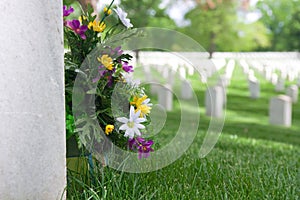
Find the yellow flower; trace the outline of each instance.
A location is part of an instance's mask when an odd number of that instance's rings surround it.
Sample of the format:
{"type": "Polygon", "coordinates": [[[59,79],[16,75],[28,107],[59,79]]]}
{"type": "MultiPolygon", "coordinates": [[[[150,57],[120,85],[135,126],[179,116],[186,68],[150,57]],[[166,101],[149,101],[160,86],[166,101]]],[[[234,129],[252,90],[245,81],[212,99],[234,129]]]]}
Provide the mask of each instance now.
{"type": "Polygon", "coordinates": [[[139,107],[142,103],[143,101],[147,99],[147,95],[142,96],[144,97],[139,98],[136,96],[134,97],[132,102],[129,103],[132,105],[136,105],[134,106],[139,107]]]}
{"type": "Polygon", "coordinates": [[[107,8],[106,6],[103,10],[105,14],[106,13],[108,15],[110,15],[112,11],[112,10],[107,8]]]}
{"type": "Polygon", "coordinates": [[[106,24],[104,22],[100,22],[102,23],[96,21],[95,19],[93,22],[89,22],[88,27],[90,30],[93,26],[93,30],[97,32],[103,32],[106,27],[106,24]]]}
{"type": "Polygon", "coordinates": [[[112,125],[106,125],[105,131],[106,135],[108,135],[114,130],[114,126],[112,125]]]}
{"type": "Polygon", "coordinates": [[[137,112],[140,110],[141,111],[140,116],[141,117],[142,117],[150,113],[151,107],[147,106],[149,105],[143,104],[139,106],[138,106],[136,110],[134,111],[137,112]]]}
{"type": "Polygon", "coordinates": [[[83,15],[81,16],[79,16],[78,20],[79,20],[81,24],[83,20],[87,20],[87,17],[83,15]]]}
{"type": "Polygon", "coordinates": [[[97,60],[103,64],[108,70],[113,70],[113,59],[107,55],[106,54],[104,55],[100,58],[98,56],[97,60]]]}
{"type": "Polygon", "coordinates": [[[141,97],[140,98],[136,96],[135,95],[133,99],[130,103],[131,105],[135,105],[136,108],[135,112],[141,111],[140,116],[140,117],[144,117],[146,115],[150,113],[151,108],[151,104],[149,104],[150,99],[146,99],[148,98],[147,95],[145,95],[141,97]]]}

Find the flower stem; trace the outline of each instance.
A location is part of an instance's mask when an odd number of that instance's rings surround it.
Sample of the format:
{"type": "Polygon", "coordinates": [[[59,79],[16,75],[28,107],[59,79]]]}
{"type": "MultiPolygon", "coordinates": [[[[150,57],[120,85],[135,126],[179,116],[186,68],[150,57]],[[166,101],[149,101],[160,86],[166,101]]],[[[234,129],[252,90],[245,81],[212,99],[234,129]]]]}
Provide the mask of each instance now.
{"type": "MultiPolygon", "coordinates": [[[[100,23],[104,21],[104,20],[108,15],[105,13],[100,22],[100,23]]],[[[114,2],[114,0],[112,0],[109,6],[108,7],[108,11],[110,9],[114,2]]]]}

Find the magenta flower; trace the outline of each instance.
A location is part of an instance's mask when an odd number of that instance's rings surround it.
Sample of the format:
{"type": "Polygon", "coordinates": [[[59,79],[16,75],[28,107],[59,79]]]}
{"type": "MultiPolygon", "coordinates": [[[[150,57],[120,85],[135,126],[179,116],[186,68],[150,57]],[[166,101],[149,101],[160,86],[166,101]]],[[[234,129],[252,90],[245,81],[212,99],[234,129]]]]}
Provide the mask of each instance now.
{"type": "Polygon", "coordinates": [[[67,26],[71,29],[83,39],[86,39],[86,37],[84,33],[87,31],[88,27],[85,25],[80,25],[80,21],[78,20],[73,20],[71,21],[67,21],[66,26],[67,26]]]}
{"type": "Polygon", "coordinates": [[[123,62],[122,67],[125,72],[130,73],[128,72],[133,72],[134,71],[132,66],[128,65],[128,63],[127,62],[123,62]]]}
{"type": "Polygon", "coordinates": [[[134,150],[137,146],[138,145],[136,141],[136,138],[130,138],[132,139],[128,139],[128,143],[129,149],[134,150]]]}
{"type": "Polygon", "coordinates": [[[147,141],[146,141],[142,143],[143,144],[139,146],[138,149],[139,154],[138,157],[140,160],[142,157],[146,158],[150,156],[150,150],[151,152],[155,151],[150,147],[152,146],[154,142],[151,140],[147,141]]]}
{"type": "Polygon", "coordinates": [[[150,152],[151,152],[155,151],[150,147],[152,146],[154,142],[152,140],[146,141],[144,138],[138,137],[130,139],[128,141],[129,148],[132,150],[137,149],[139,154],[138,157],[140,159],[144,157],[145,158],[149,157],[150,156],[150,152]]]}
{"type": "Polygon", "coordinates": [[[69,9],[68,10],[66,5],[64,5],[63,8],[63,17],[69,16],[70,14],[74,12],[74,9],[71,5],[69,9]]]}
{"type": "Polygon", "coordinates": [[[113,84],[113,76],[112,76],[115,71],[115,69],[111,70],[107,70],[103,65],[100,65],[98,68],[98,73],[97,77],[96,77],[91,81],[94,83],[98,82],[101,78],[107,79],[107,84],[110,88],[113,84]]]}
{"type": "Polygon", "coordinates": [[[110,54],[113,55],[119,56],[123,54],[123,50],[121,50],[121,46],[120,46],[116,47],[116,48],[111,50],[110,54]]]}

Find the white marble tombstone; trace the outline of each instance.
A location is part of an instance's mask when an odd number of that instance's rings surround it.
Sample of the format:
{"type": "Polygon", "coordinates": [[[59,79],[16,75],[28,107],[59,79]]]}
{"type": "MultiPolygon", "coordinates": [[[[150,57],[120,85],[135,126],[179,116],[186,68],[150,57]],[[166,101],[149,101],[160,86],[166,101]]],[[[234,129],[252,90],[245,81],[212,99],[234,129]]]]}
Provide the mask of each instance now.
{"type": "Polygon", "coordinates": [[[219,86],[221,88],[222,92],[223,107],[225,108],[226,107],[227,99],[227,89],[224,85],[219,82],[216,86],[219,86]]]}
{"type": "Polygon", "coordinates": [[[286,70],[284,69],[281,70],[280,78],[284,80],[287,78],[287,74],[288,75],[286,70]]]}
{"type": "Polygon", "coordinates": [[[248,78],[252,78],[256,76],[255,75],[254,70],[250,69],[249,68],[248,74],[248,78]]]}
{"type": "Polygon", "coordinates": [[[281,78],[279,78],[276,85],[275,86],[275,91],[280,92],[284,91],[285,87],[285,81],[281,78]]]}
{"type": "Polygon", "coordinates": [[[271,79],[271,83],[274,85],[276,85],[278,81],[278,75],[275,73],[273,73],[271,79]]]}
{"type": "Polygon", "coordinates": [[[297,86],[300,87],[300,74],[297,80],[297,86]]]}
{"type": "Polygon", "coordinates": [[[259,81],[255,78],[249,78],[248,81],[250,96],[250,98],[254,99],[258,99],[260,96],[260,86],[259,81]]]}
{"type": "Polygon", "coordinates": [[[66,146],[64,92],[64,71],[63,56],[64,52],[63,41],[62,0],[28,0],[24,1],[14,0],[0,0],[1,13],[0,22],[1,26],[0,49],[0,138],[0,200],[31,200],[38,199],[49,200],[64,199],[63,193],[66,185],[66,146]]]}
{"type": "Polygon", "coordinates": [[[298,86],[296,85],[292,85],[288,87],[286,93],[287,96],[291,97],[293,103],[297,103],[298,101],[298,86]]]}
{"type": "Polygon", "coordinates": [[[206,91],[205,97],[206,115],[208,116],[215,117],[219,118],[223,116],[223,104],[224,100],[223,99],[222,88],[219,86],[212,86],[214,87],[209,87],[206,91]]]}
{"type": "Polygon", "coordinates": [[[171,85],[167,84],[165,85],[159,86],[158,91],[158,104],[159,104],[168,111],[171,111],[173,107],[173,94],[171,89],[171,85]]]}
{"type": "Polygon", "coordinates": [[[192,76],[193,74],[194,76],[194,67],[190,65],[187,66],[188,71],[188,75],[192,76]]]}
{"type": "Polygon", "coordinates": [[[181,87],[181,97],[182,99],[186,99],[187,100],[192,98],[193,97],[193,93],[191,85],[189,81],[187,80],[182,80],[181,87]]]}
{"type": "Polygon", "coordinates": [[[292,116],[292,102],[290,97],[285,95],[281,95],[271,98],[269,108],[269,120],[270,124],[276,125],[280,125],[284,126],[289,127],[291,126],[292,116]]]}
{"type": "Polygon", "coordinates": [[[175,71],[171,68],[169,68],[168,76],[167,80],[167,84],[168,84],[172,86],[174,85],[175,77],[175,75],[176,71],[175,71]]]}
{"type": "Polygon", "coordinates": [[[200,80],[201,82],[206,84],[208,80],[208,77],[206,72],[204,71],[202,71],[200,75],[201,75],[200,80]]]}
{"type": "Polygon", "coordinates": [[[152,81],[152,78],[151,69],[150,65],[144,65],[143,68],[146,82],[147,81],[148,82],[152,81]]]}
{"type": "Polygon", "coordinates": [[[292,70],[291,69],[288,73],[288,80],[291,82],[295,80],[296,76],[294,71],[292,70]]]}
{"type": "Polygon", "coordinates": [[[264,71],[264,76],[267,81],[271,81],[272,77],[272,69],[267,66],[265,66],[264,71]]]}
{"type": "Polygon", "coordinates": [[[234,69],[235,65],[235,61],[232,59],[231,58],[228,62],[228,63],[226,67],[225,73],[226,77],[230,80],[232,77],[232,76],[234,69]]]}
{"type": "Polygon", "coordinates": [[[240,64],[243,69],[244,74],[248,74],[249,70],[249,66],[245,60],[240,60],[240,64]]]}
{"type": "Polygon", "coordinates": [[[186,71],[185,67],[181,66],[180,68],[179,66],[179,75],[180,79],[185,80],[186,78],[186,71]]]}
{"type": "Polygon", "coordinates": [[[166,66],[162,68],[162,72],[160,73],[162,73],[162,77],[165,79],[167,79],[169,75],[170,70],[169,72],[169,68],[170,67],[166,66]]]}
{"type": "Polygon", "coordinates": [[[219,78],[218,83],[216,84],[221,85],[223,85],[223,87],[226,87],[230,85],[230,79],[225,75],[221,75],[219,78]]]}

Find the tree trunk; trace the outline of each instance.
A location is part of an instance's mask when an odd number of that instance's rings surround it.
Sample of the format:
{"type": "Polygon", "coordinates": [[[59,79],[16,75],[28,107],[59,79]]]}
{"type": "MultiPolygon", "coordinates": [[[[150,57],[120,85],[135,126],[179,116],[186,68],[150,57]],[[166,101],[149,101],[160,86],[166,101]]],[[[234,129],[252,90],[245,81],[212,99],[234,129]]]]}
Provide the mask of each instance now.
{"type": "Polygon", "coordinates": [[[213,55],[214,51],[215,53],[216,47],[215,41],[216,35],[214,32],[211,32],[210,35],[210,39],[209,54],[209,59],[211,59],[213,55]]]}

